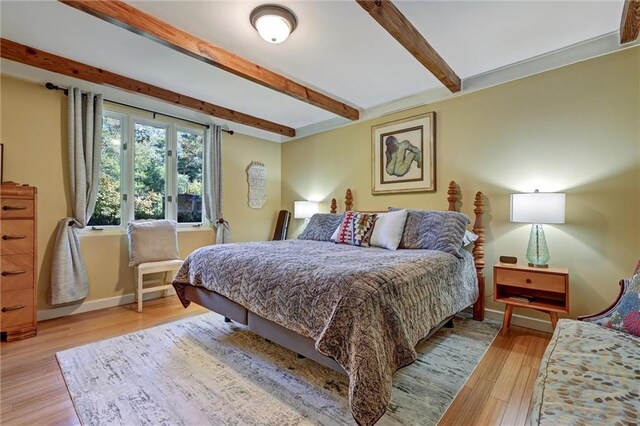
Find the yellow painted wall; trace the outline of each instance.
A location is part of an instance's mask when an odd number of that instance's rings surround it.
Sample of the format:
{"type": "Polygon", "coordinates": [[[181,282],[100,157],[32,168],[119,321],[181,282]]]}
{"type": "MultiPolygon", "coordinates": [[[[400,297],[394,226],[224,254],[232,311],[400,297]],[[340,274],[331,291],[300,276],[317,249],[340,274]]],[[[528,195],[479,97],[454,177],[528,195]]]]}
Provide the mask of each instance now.
{"type": "MultiPolygon", "coordinates": [[[[500,255],[514,255],[523,260],[531,226],[509,222],[509,193],[535,190],[566,192],[566,225],[544,226],[553,263],[570,267],[571,317],[591,313],[607,306],[617,294],[617,280],[630,275],[640,254],[640,47],[627,50],[444,101],[288,142],[282,147],[282,208],[292,209],[294,200],[322,200],[327,211],[330,198],[336,197],[342,210],[345,188],[353,189],[354,209],[371,210],[384,209],[388,206],[446,209],[446,186],[451,179],[462,187],[463,211],[471,216],[474,192],[481,190],[486,194],[486,299],[488,308],[502,310],[502,305],[492,302],[492,266],[500,255]],[[399,195],[371,195],[371,126],[423,113],[434,110],[437,115],[437,192],[399,195]]],[[[532,311],[518,309],[517,314],[541,317],[532,311]]],[[[295,228],[302,221],[294,221],[295,228]]]]}
{"type": "MultiPolygon", "coordinates": [[[[4,145],[4,179],[28,184],[38,187],[38,238],[39,310],[48,309],[46,294],[49,288],[50,265],[57,221],[69,215],[71,211],[68,189],[68,165],[66,149],[66,98],[62,93],[49,91],[40,85],[2,75],[0,83],[0,140],[4,145]]],[[[224,214],[231,224],[234,241],[254,241],[270,239],[281,203],[280,191],[281,145],[239,134],[231,136],[223,133],[224,214]],[[246,168],[252,160],[264,162],[268,170],[267,202],[262,209],[250,209],[247,204],[247,188],[246,168]]],[[[111,231],[95,231],[81,234],[82,249],[88,270],[90,285],[88,301],[134,293],[133,272],[128,266],[127,234],[111,231]]],[[[185,256],[198,247],[212,243],[215,238],[211,229],[187,229],[178,231],[181,256],[185,256]]]]}

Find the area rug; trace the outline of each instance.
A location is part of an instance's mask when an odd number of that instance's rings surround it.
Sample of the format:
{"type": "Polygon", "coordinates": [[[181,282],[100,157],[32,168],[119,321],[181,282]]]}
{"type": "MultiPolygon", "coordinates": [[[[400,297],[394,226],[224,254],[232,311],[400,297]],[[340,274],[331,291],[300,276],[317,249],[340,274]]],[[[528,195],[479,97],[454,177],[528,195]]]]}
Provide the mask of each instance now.
{"type": "MultiPolygon", "coordinates": [[[[296,354],[253,334],[240,325],[224,322],[222,317],[212,312],[202,315],[56,353],[57,358],[80,420],[87,425],[355,425],[348,403],[348,378],[307,359],[298,359],[296,354]]],[[[387,412],[379,421],[378,425],[435,425],[478,363],[496,335],[501,324],[492,321],[478,322],[457,316],[454,329],[442,329],[427,341],[418,345],[419,360],[395,373],[392,397],[387,412]]]]}

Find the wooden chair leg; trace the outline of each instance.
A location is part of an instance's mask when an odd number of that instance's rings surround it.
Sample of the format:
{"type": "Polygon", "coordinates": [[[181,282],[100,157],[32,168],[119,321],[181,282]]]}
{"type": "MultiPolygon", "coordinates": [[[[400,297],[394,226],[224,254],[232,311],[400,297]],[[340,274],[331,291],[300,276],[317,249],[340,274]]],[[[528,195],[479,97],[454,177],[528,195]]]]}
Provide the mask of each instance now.
{"type": "Polygon", "coordinates": [[[553,330],[555,330],[558,320],[558,314],[555,312],[550,312],[551,323],[552,325],[553,330]]]}
{"type": "Polygon", "coordinates": [[[143,276],[144,276],[141,271],[136,268],[137,276],[137,310],[140,314],[142,312],[143,304],[143,276]]]}
{"type": "MultiPolygon", "coordinates": [[[[162,285],[166,285],[167,284],[167,280],[168,272],[170,271],[165,271],[162,285]]],[[[163,291],[163,297],[167,297],[168,295],[168,290],[166,289],[164,290],[163,291]]]]}

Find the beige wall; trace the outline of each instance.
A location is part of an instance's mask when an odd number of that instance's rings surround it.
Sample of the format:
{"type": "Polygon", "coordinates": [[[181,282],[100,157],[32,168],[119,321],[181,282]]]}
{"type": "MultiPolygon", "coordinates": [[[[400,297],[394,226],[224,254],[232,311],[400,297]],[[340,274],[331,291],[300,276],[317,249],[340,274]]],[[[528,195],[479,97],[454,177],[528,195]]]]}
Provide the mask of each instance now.
{"type": "MultiPolygon", "coordinates": [[[[489,308],[502,310],[502,305],[492,302],[492,266],[500,255],[514,255],[523,260],[531,226],[509,223],[509,193],[534,190],[567,192],[566,225],[545,226],[553,264],[567,265],[571,272],[571,317],[596,311],[607,306],[617,294],[617,279],[630,275],[640,252],[640,47],[616,53],[456,98],[311,136],[284,144],[282,150],[282,190],[283,208],[292,209],[294,200],[323,200],[327,211],[329,199],[336,196],[342,209],[345,188],[352,187],[356,209],[371,210],[395,206],[446,209],[446,183],[455,179],[462,189],[463,211],[471,215],[474,191],[483,191],[486,196],[486,299],[489,308]],[[437,193],[372,196],[371,191],[371,126],[434,110],[437,115],[437,193]]],[[[530,310],[518,310],[518,314],[541,317],[530,310]]]]}
{"type": "MultiPolygon", "coordinates": [[[[4,146],[4,179],[32,185],[38,187],[38,236],[39,310],[49,308],[46,302],[55,227],[57,221],[70,214],[66,145],[66,98],[59,92],[50,92],[40,85],[8,77],[2,75],[0,91],[0,139],[4,146]]],[[[281,145],[239,134],[232,136],[223,133],[224,213],[231,224],[234,241],[253,241],[270,239],[281,202],[280,191],[281,145]],[[247,190],[246,168],[252,160],[264,162],[268,169],[268,201],[262,209],[250,209],[247,204],[247,190]]],[[[95,231],[81,234],[82,251],[87,265],[90,284],[88,300],[94,300],[132,293],[134,288],[132,272],[128,265],[127,235],[111,231],[95,231]]],[[[179,231],[180,256],[185,256],[196,248],[212,243],[214,236],[210,229],[188,229],[179,231]]]]}

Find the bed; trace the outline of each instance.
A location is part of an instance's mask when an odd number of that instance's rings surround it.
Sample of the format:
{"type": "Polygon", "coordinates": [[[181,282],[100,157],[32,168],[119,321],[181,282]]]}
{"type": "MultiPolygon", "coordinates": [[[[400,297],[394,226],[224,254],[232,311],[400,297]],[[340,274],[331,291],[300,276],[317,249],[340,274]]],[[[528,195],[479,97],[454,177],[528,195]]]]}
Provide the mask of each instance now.
{"type": "MultiPolygon", "coordinates": [[[[360,425],[374,424],[384,413],[390,398],[393,372],[416,360],[415,346],[447,323],[458,312],[472,305],[475,320],[483,320],[483,197],[479,191],[475,196],[473,230],[478,236],[472,251],[460,249],[455,255],[435,250],[387,250],[373,247],[364,248],[323,241],[301,240],[227,244],[203,247],[190,254],[172,282],[184,307],[194,302],[248,327],[252,331],[301,355],[348,375],[350,379],[349,397],[352,414],[360,425]]],[[[456,211],[459,204],[457,184],[450,182],[448,193],[449,211],[456,211]]],[[[345,201],[346,211],[352,211],[353,196],[348,189],[345,201]]],[[[336,213],[335,198],[330,212],[336,213]]]]}

